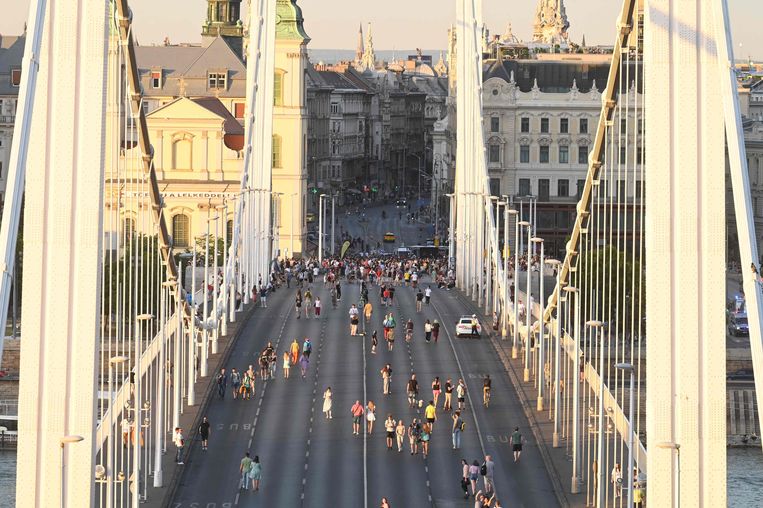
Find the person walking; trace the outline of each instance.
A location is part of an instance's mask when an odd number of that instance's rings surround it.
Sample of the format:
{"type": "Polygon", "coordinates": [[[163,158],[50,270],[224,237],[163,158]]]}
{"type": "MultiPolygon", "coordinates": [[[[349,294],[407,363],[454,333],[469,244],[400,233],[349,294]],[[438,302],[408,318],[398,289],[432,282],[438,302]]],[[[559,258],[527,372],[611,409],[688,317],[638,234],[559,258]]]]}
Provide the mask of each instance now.
{"type": "Polygon", "coordinates": [[[424,295],[420,288],[416,295],[416,312],[419,313],[421,312],[424,295]]]}
{"type": "Polygon", "coordinates": [[[391,507],[387,498],[386,497],[382,497],[381,501],[380,508],[391,508],[391,507]]]}
{"type": "Polygon", "coordinates": [[[247,490],[250,482],[249,477],[249,473],[251,469],[252,465],[252,461],[250,457],[250,453],[247,451],[245,454],[244,458],[241,459],[240,464],[240,468],[241,478],[239,484],[239,488],[242,488],[243,490],[247,490]]]}
{"type": "Polygon", "coordinates": [[[353,435],[359,435],[359,430],[362,417],[364,413],[364,409],[359,400],[356,400],[355,404],[351,407],[351,412],[353,419],[353,435]]]}
{"type": "Polygon", "coordinates": [[[436,407],[434,401],[430,400],[428,405],[425,409],[425,416],[427,423],[433,432],[433,425],[437,418],[436,413],[436,407]]]}
{"type": "Polygon", "coordinates": [[[259,293],[261,307],[266,308],[267,308],[267,297],[268,291],[266,287],[261,285],[260,284],[259,293]]]}
{"type": "Polygon", "coordinates": [[[383,382],[383,394],[386,395],[391,394],[390,387],[392,373],[392,369],[391,366],[388,362],[380,371],[382,376],[383,382]]]}
{"type": "Polygon", "coordinates": [[[310,356],[312,351],[312,344],[310,338],[306,337],[303,343],[302,350],[303,356],[307,357],[309,359],[310,356]]]}
{"type": "Polygon", "coordinates": [[[438,404],[438,400],[441,392],[441,385],[439,376],[436,376],[433,381],[432,384],[432,391],[434,404],[435,408],[438,404]]]}
{"type": "Polygon", "coordinates": [[[208,448],[208,444],[209,436],[211,431],[210,427],[211,427],[207,417],[205,416],[199,426],[198,430],[200,438],[202,442],[202,450],[206,452],[208,448]]]}
{"type": "Polygon", "coordinates": [[[323,395],[324,402],[323,403],[323,412],[327,419],[332,419],[332,404],[333,404],[331,387],[327,387],[323,395]]]}
{"type": "Polygon", "coordinates": [[[300,347],[297,339],[295,338],[291,344],[289,350],[290,356],[290,360],[292,365],[296,365],[298,360],[298,356],[300,351],[300,347]]]}
{"type": "Polygon", "coordinates": [[[415,408],[417,403],[418,389],[418,382],[416,379],[416,375],[412,374],[407,384],[406,389],[408,397],[409,408],[415,408]]]}
{"type": "Polygon", "coordinates": [[[425,304],[428,306],[430,305],[430,301],[432,290],[431,291],[431,286],[428,285],[424,293],[425,304]]]}
{"type": "Polygon", "coordinates": [[[464,492],[464,499],[468,499],[469,495],[468,488],[470,483],[469,478],[469,465],[466,459],[462,458],[461,461],[462,474],[461,479],[461,486],[464,492]]]}
{"type": "Polygon", "coordinates": [[[458,403],[458,409],[462,411],[465,407],[466,386],[463,379],[459,379],[458,384],[456,388],[456,392],[458,403]]]}
{"type": "Polygon", "coordinates": [[[304,302],[305,318],[310,320],[310,315],[313,310],[313,297],[311,291],[309,287],[305,292],[304,297],[304,302]]]}
{"type": "Polygon", "coordinates": [[[399,420],[397,425],[395,428],[396,442],[399,453],[401,453],[403,448],[406,431],[406,427],[402,420],[399,420]]]}
{"type": "Polygon", "coordinates": [[[296,319],[300,319],[301,315],[302,301],[302,294],[300,289],[298,289],[295,298],[295,303],[296,319]]]}
{"type": "Polygon", "coordinates": [[[262,477],[262,466],[260,462],[259,456],[255,456],[252,462],[251,467],[249,473],[249,478],[252,483],[252,487],[255,492],[259,490],[260,484],[262,477]]]}
{"type": "Polygon", "coordinates": [[[316,296],[314,305],[315,315],[315,319],[319,319],[321,314],[321,306],[322,306],[320,298],[316,296]]]}
{"type": "Polygon", "coordinates": [[[410,450],[411,455],[418,454],[418,443],[419,431],[416,418],[415,417],[409,425],[407,431],[409,440],[410,450]]]}
{"type": "Polygon", "coordinates": [[[391,451],[394,442],[396,430],[396,424],[394,419],[393,419],[391,414],[390,413],[385,421],[386,440],[387,449],[391,451]]]}
{"type": "Polygon", "coordinates": [[[173,442],[176,447],[176,456],[175,461],[179,466],[184,464],[183,460],[184,436],[182,432],[182,428],[176,426],[173,436],[173,442]]]}
{"type": "Polygon", "coordinates": [[[357,336],[357,330],[359,322],[359,312],[356,305],[353,303],[348,313],[350,320],[350,336],[357,336]]]}
{"type": "Polygon", "coordinates": [[[371,352],[372,354],[376,354],[376,350],[378,343],[377,332],[378,331],[374,330],[371,337],[371,352]]]}
{"type": "Polygon", "coordinates": [[[366,322],[366,323],[370,323],[371,318],[373,313],[373,307],[370,301],[367,301],[364,306],[364,315],[366,322]]]}
{"type": "Polygon", "coordinates": [[[290,352],[284,351],[282,359],[283,375],[284,379],[288,379],[289,378],[291,362],[290,361],[290,357],[289,353],[290,352]]]}
{"type": "Polygon", "coordinates": [[[452,397],[452,393],[454,388],[452,383],[451,378],[447,378],[444,389],[444,393],[445,397],[443,408],[444,411],[451,411],[452,408],[451,403],[452,397]]]}
{"type": "Polygon", "coordinates": [[[414,324],[412,320],[413,319],[408,319],[405,326],[406,328],[405,338],[406,342],[410,342],[412,340],[413,336],[414,324]]]}
{"type": "Polygon", "coordinates": [[[477,490],[477,483],[479,475],[480,469],[479,462],[475,459],[469,467],[469,478],[472,489],[472,493],[476,498],[477,490]]]}
{"type": "Polygon", "coordinates": [[[440,328],[440,324],[436,318],[433,322],[432,327],[432,337],[435,343],[437,343],[439,338],[440,328]]]}
{"type": "Polygon", "coordinates": [[[424,324],[425,338],[426,343],[431,343],[432,331],[433,330],[432,325],[429,319],[427,319],[424,324]]]}
{"type": "Polygon", "coordinates": [[[305,354],[303,354],[300,360],[300,367],[302,379],[306,379],[305,378],[309,365],[309,357],[305,354]]]}
{"type": "Polygon", "coordinates": [[[454,450],[460,449],[461,443],[461,437],[463,432],[465,428],[465,423],[461,417],[460,411],[456,411],[452,416],[452,445],[454,450]]]}
{"type": "Polygon", "coordinates": [[[620,497],[622,485],[622,474],[621,467],[619,463],[615,463],[615,464],[611,472],[610,482],[611,481],[614,492],[615,498],[620,497]]]}
{"type": "Polygon", "coordinates": [[[233,394],[233,399],[236,400],[238,396],[240,390],[241,382],[241,376],[237,369],[233,368],[231,370],[230,380],[233,394]]]}
{"type": "Polygon", "coordinates": [[[483,477],[484,485],[484,490],[487,495],[495,493],[494,478],[494,471],[495,465],[492,459],[491,455],[485,455],[485,461],[481,468],[481,473],[483,477]]]}
{"type": "Polygon", "coordinates": [[[515,427],[514,431],[511,436],[511,441],[514,458],[514,462],[518,462],[520,459],[522,448],[522,436],[519,431],[519,427],[515,427]]]}
{"type": "Polygon", "coordinates": [[[370,436],[373,430],[373,426],[376,419],[375,411],[376,407],[373,401],[369,400],[367,404],[366,411],[367,428],[367,432],[370,436]]]}
{"type": "Polygon", "coordinates": [[[428,450],[429,442],[431,438],[432,428],[432,424],[426,422],[421,427],[421,435],[420,439],[422,444],[422,450],[423,458],[426,459],[428,454],[428,450]]]}
{"type": "Polygon", "coordinates": [[[225,391],[227,387],[228,377],[226,373],[224,367],[217,376],[217,380],[218,392],[220,399],[224,399],[225,391]]]}

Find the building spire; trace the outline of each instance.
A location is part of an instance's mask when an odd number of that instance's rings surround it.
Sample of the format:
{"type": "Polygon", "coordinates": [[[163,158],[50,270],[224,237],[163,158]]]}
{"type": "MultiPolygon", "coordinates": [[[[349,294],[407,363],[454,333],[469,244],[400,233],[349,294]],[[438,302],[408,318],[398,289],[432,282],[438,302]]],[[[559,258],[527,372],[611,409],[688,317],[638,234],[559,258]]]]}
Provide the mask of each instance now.
{"type": "Polygon", "coordinates": [[[365,41],[365,46],[364,51],[362,55],[359,67],[362,70],[374,70],[375,66],[376,60],[373,43],[371,23],[369,21],[365,41]]]}
{"type": "Polygon", "coordinates": [[[359,65],[363,59],[364,51],[364,43],[363,38],[362,23],[359,24],[358,41],[358,45],[357,43],[355,62],[359,65]]]}

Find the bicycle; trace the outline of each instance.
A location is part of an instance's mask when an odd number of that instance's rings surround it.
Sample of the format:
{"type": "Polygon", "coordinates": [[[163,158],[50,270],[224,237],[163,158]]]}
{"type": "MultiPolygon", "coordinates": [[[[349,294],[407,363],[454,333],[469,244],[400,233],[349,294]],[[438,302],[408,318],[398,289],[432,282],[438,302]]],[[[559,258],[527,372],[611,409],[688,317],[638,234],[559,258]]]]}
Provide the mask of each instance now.
{"type": "Polygon", "coordinates": [[[485,387],[483,389],[483,404],[486,408],[489,407],[490,399],[490,394],[491,390],[489,388],[485,387]]]}

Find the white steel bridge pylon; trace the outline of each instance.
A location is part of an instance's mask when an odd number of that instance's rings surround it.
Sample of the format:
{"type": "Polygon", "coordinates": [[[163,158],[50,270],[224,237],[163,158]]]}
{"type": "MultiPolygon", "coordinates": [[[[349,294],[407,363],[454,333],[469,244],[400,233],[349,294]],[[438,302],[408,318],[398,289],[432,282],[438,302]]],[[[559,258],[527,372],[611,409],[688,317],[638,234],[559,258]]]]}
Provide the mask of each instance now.
{"type": "MultiPolygon", "coordinates": [[[[725,393],[716,382],[725,375],[725,335],[724,164],[724,140],[728,142],[742,264],[745,268],[758,259],[725,1],[625,0],[616,24],[616,38],[609,78],[575,222],[563,261],[544,259],[543,238],[532,238],[533,225],[523,221],[508,199],[489,196],[481,109],[482,89],[481,0],[458,0],[457,139],[457,170],[451,230],[455,243],[457,285],[494,315],[504,338],[514,336],[513,356],[524,355],[524,380],[538,387],[538,408],[554,420],[554,446],[565,446],[574,461],[570,489],[574,493],[585,490],[589,505],[606,506],[632,500],[648,489],[649,504],[670,505],[705,506],[725,506],[725,393]],[[509,254],[509,232],[517,239],[527,231],[526,252],[509,254]],[[543,293],[543,274],[557,276],[551,295],[543,293]],[[520,255],[527,256],[527,275],[520,290],[520,255]],[[611,484],[610,469],[621,464],[621,484],[611,484]],[[538,275],[541,294],[529,283],[538,275]],[[518,310],[517,299],[527,308],[523,317],[518,310]],[[503,247],[497,234],[503,226],[503,247]],[[513,283],[516,299],[508,297],[513,283]]],[[[758,392],[763,389],[760,284],[754,269],[743,271],[758,392]]]]}
{"type": "MultiPolygon", "coordinates": [[[[161,458],[184,409],[194,403],[194,386],[206,373],[207,355],[216,351],[218,337],[235,318],[236,294],[249,296],[259,277],[267,284],[275,252],[270,178],[276,2],[268,0],[253,1],[248,22],[247,95],[245,159],[240,194],[234,203],[219,203],[215,208],[219,218],[233,215],[233,237],[223,236],[223,253],[207,233],[203,253],[205,268],[203,290],[186,292],[174,252],[154,166],[132,36],[132,13],[126,0],[34,0],[30,8],[30,22],[9,176],[9,192],[0,240],[6,256],[6,273],[11,273],[22,199],[25,194],[25,290],[22,320],[30,334],[24,334],[20,389],[17,506],[135,506],[148,495],[149,475],[155,487],[163,486],[161,458]]],[[[7,274],[0,287],[6,303],[10,285],[7,274]]]]}

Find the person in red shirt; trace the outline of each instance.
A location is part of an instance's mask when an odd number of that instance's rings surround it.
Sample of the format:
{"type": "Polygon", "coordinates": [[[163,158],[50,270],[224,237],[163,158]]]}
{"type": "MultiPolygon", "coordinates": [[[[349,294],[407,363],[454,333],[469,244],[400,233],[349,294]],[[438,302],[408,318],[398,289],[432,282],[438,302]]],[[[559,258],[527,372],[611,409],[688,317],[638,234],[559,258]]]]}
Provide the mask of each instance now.
{"type": "Polygon", "coordinates": [[[351,411],[353,418],[353,435],[359,435],[359,432],[361,420],[364,413],[364,408],[360,401],[356,400],[355,404],[352,406],[351,411]]]}

